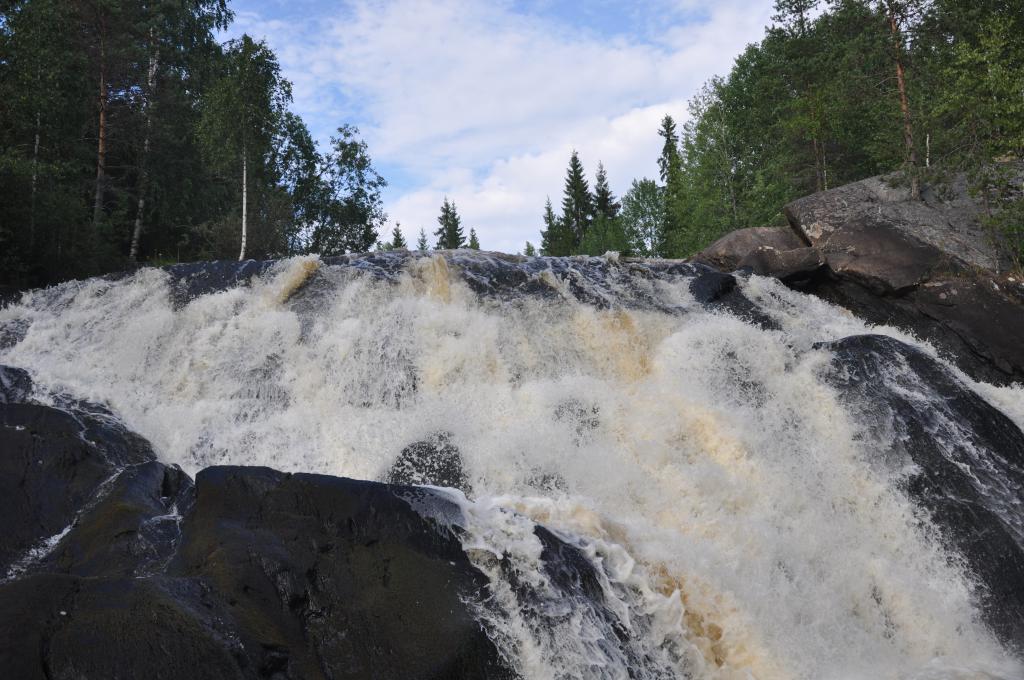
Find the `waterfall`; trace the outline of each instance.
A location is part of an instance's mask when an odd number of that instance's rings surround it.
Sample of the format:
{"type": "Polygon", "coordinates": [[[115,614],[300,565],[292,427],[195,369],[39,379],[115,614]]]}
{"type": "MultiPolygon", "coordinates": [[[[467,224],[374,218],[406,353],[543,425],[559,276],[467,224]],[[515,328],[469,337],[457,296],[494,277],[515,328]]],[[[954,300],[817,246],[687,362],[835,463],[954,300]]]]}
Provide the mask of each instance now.
{"type": "MultiPolygon", "coordinates": [[[[510,665],[525,678],[713,678],[718,679],[1021,678],[1024,668],[982,621],[981,586],[965,560],[907,489],[915,464],[896,454],[902,433],[873,417],[873,403],[838,386],[831,342],[868,333],[892,337],[943,363],[930,346],[893,328],[871,327],[838,308],[756,275],[732,279],[686,263],[605,258],[524,258],[460,251],[437,254],[393,253],[139,270],[122,278],[96,278],[32,292],[0,313],[0,362],[29,370],[41,401],[61,392],[103,404],[151,443],[161,459],[192,473],[211,464],[260,465],[382,481],[406,445],[443,434],[461,456],[467,488],[447,491],[462,510],[456,524],[468,555],[492,583],[490,598],[474,605],[482,625],[510,665]],[[545,530],[559,536],[585,565],[568,588],[544,568],[545,530]],[[712,295],[700,288],[711,277],[712,295]]],[[[1024,422],[1024,391],[974,383],[948,365],[949,372],[1020,427],[1024,422]]],[[[992,504],[1022,542],[1024,512],[1008,487],[992,504]]],[[[968,437],[951,425],[936,437],[968,437]]]]}

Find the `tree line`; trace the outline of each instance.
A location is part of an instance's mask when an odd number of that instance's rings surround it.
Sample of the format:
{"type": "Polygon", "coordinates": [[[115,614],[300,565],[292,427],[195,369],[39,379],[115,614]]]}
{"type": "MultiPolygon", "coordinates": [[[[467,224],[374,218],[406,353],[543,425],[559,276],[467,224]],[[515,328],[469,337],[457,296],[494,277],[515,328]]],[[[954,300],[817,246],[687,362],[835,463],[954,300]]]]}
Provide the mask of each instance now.
{"type": "MultiPolygon", "coordinates": [[[[458,212],[454,202],[445,197],[437,220],[439,227],[434,233],[436,239],[433,250],[466,248],[480,250],[480,244],[474,227],[469,229],[468,241],[462,226],[462,219],[458,212]]],[[[401,230],[401,225],[397,223],[393,229],[391,240],[377,243],[376,249],[381,251],[390,250],[408,249],[408,245],[401,230]]],[[[431,250],[426,232],[423,228],[420,228],[416,246],[419,251],[431,250]]]]}
{"type": "Polygon", "coordinates": [[[776,0],[773,22],[760,42],[746,47],[727,76],[711,78],[689,102],[687,119],[680,130],[671,115],[664,118],[659,131],[664,143],[658,162],[659,178],[635,180],[619,204],[612,198],[600,163],[591,192],[577,153],[571,154],[559,215],[548,200],[543,213],[541,252],[549,255],[598,254],[610,249],[641,256],[683,257],[691,255],[732,229],[785,223],[780,207],[798,197],[896,169],[916,197],[924,184],[939,186],[955,172],[965,172],[988,208],[993,235],[1020,260],[1024,252],[1024,201],[1018,201],[1021,189],[1008,161],[1019,161],[1024,153],[1024,13],[1018,0],[776,0]]]}
{"type": "Polygon", "coordinates": [[[272,49],[246,35],[221,45],[215,32],[227,29],[233,17],[226,0],[9,0],[0,5],[0,203],[0,284],[38,285],[115,270],[141,263],[227,258],[263,258],[310,252],[327,254],[371,250],[386,219],[380,198],[385,181],[375,170],[357,128],[342,124],[326,149],[319,149],[302,119],[289,109],[293,95],[272,49]]]}

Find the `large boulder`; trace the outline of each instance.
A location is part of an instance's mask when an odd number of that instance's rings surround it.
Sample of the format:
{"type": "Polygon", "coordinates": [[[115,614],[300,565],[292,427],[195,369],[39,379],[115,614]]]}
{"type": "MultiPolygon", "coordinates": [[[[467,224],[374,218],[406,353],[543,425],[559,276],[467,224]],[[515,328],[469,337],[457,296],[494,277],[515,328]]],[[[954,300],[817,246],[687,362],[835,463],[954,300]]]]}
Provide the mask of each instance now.
{"type": "Polygon", "coordinates": [[[205,582],[237,632],[240,645],[256,667],[276,667],[289,677],[376,678],[507,677],[495,648],[464,603],[484,599],[488,581],[470,563],[454,531],[442,520],[459,512],[447,498],[427,490],[308,474],[291,475],[264,468],[215,467],[201,471],[196,480],[196,506],[184,522],[182,543],[167,573],[205,582]]]}
{"type": "MultiPolygon", "coordinates": [[[[756,274],[776,277],[786,284],[838,304],[870,323],[895,325],[930,342],[972,378],[1000,385],[1024,381],[1024,320],[1024,289],[1019,278],[1007,270],[1011,262],[981,221],[986,207],[969,192],[966,177],[959,175],[942,184],[923,186],[921,200],[915,200],[896,174],[871,178],[795,200],[783,208],[792,228],[788,240],[775,229],[742,229],[727,235],[694,258],[700,262],[709,263],[725,271],[746,268],[756,274]]],[[[1024,167],[1008,166],[1009,170],[1024,173],[1024,167]]]]}
{"type": "Polygon", "coordinates": [[[452,443],[450,433],[442,432],[432,435],[424,440],[411,443],[403,449],[383,480],[389,484],[422,485],[456,488],[469,495],[472,491],[469,478],[465,471],[462,457],[457,447],[452,443]]]}
{"type": "Polygon", "coordinates": [[[900,181],[900,175],[885,175],[866,179],[799,199],[785,206],[784,211],[791,226],[808,244],[836,253],[878,240],[894,241],[894,245],[930,246],[927,252],[944,254],[950,261],[962,265],[993,271],[1005,269],[1009,262],[990,237],[979,219],[984,211],[984,205],[970,194],[965,176],[960,175],[943,184],[927,185],[922,189],[921,200],[914,200],[906,183],[900,181]]]}
{"type": "MultiPolygon", "coordinates": [[[[124,470],[154,464],[154,456],[147,442],[124,428],[95,405],[68,401],[62,409],[27,401],[33,387],[25,371],[0,366],[0,431],[2,435],[0,462],[0,515],[4,523],[4,531],[0,533],[0,574],[16,575],[43,561],[72,530],[82,517],[102,506],[106,491],[127,481],[118,479],[124,470]]],[[[150,508],[152,515],[167,513],[167,506],[158,503],[150,508]]],[[[158,471],[155,492],[158,500],[164,473],[158,471]]],[[[119,541],[127,539],[125,533],[107,532],[109,538],[119,534],[119,541]]],[[[136,525],[146,518],[140,515],[133,518],[136,525]]],[[[128,525],[121,522],[118,531],[127,531],[128,525]]],[[[114,550],[113,542],[103,548],[114,550]]]]}
{"type": "Polygon", "coordinates": [[[796,282],[813,277],[825,264],[825,259],[820,250],[814,247],[808,247],[785,250],[780,250],[773,247],[762,245],[745,255],[738,263],[739,268],[751,270],[754,274],[774,276],[785,282],[796,282]]]}
{"type": "Polygon", "coordinates": [[[725,271],[731,271],[739,268],[743,259],[760,248],[771,248],[777,251],[786,251],[804,248],[807,244],[792,230],[786,227],[754,227],[732,231],[701,251],[694,259],[725,271]]]}

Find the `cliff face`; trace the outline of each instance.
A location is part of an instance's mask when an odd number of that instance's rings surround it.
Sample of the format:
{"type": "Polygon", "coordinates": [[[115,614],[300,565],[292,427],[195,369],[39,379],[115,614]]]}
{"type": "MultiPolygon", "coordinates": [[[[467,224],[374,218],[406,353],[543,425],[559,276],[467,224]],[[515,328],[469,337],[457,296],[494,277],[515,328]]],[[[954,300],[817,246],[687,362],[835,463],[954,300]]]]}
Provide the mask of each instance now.
{"type": "Polygon", "coordinates": [[[725,270],[748,268],[757,274],[777,277],[789,285],[842,306],[870,323],[898,326],[930,342],[973,378],[998,385],[1024,381],[1024,346],[1018,339],[1024,336],[1024,280],[1010,270],[1010,262],[981,221],[985,206],[970,194],[963,176],[942,187],[925,187],[920,201],[912,200],[907,188],[892,185],[888,177],[875,177],[800,199],[784,207],[791,228],[755,228],[729,233],[695,258],[725,270]]]}

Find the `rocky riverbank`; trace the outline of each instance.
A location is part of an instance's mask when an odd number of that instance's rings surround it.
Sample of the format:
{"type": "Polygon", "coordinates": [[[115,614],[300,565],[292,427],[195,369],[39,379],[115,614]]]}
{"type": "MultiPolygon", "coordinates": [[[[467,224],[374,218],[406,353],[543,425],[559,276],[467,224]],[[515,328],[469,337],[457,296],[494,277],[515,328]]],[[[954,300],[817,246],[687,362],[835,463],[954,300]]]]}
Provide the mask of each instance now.
{"type": "Polygon", "coordinates": [[[730,233],[694,258],[726,271],[745,268],[758,274],[774,276],[793,287],[843,306],[867,322],[897,326],[933,344],[960,368],[976,379],[1002,385],[1024,380],[1024,278],[1012,270],[1011,263],[983,223],[984,204],[971,195],[962,176],[943,186],[925,187],[921,200],[912,200],[908,188],[894,184],[895,177],[875,177],[800,199],[784,207],[790,227],[745,229],[730,233]]]}

